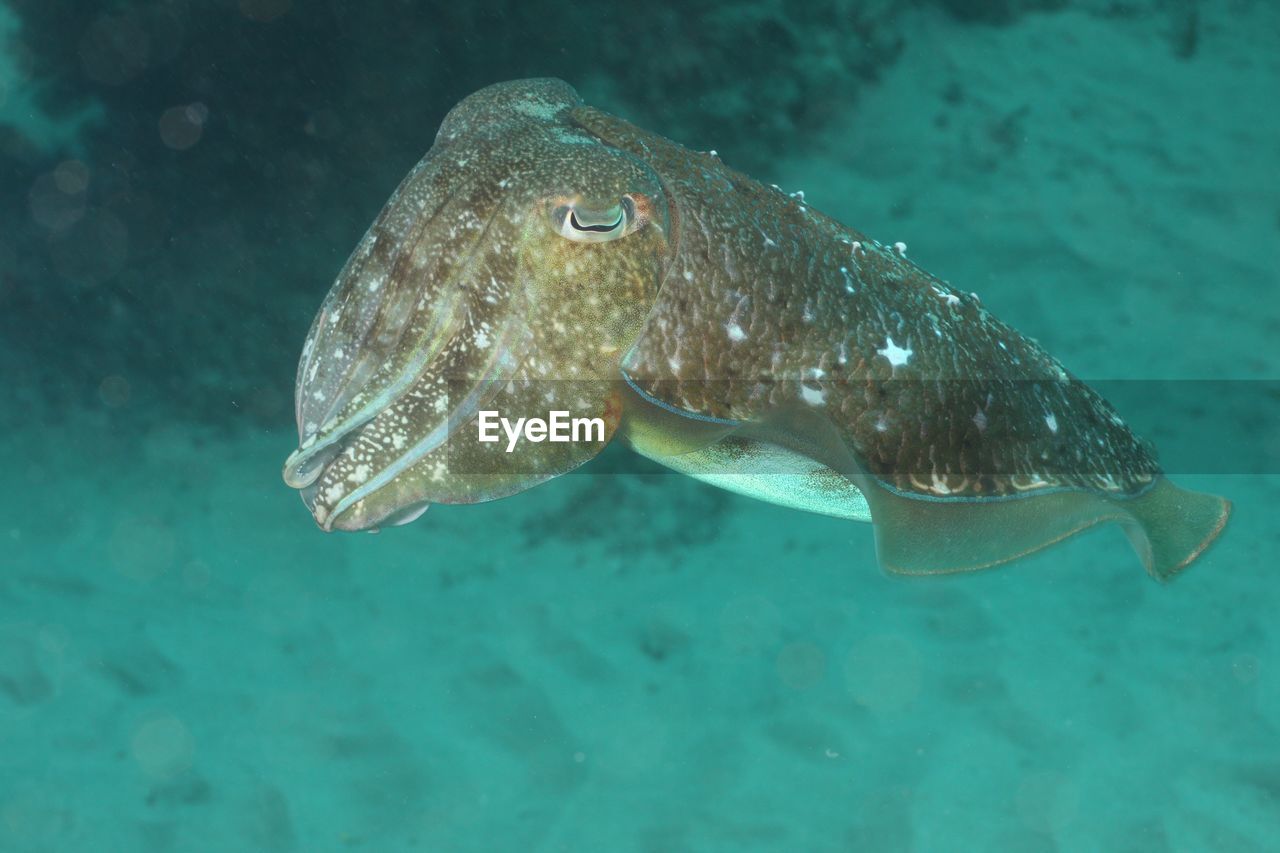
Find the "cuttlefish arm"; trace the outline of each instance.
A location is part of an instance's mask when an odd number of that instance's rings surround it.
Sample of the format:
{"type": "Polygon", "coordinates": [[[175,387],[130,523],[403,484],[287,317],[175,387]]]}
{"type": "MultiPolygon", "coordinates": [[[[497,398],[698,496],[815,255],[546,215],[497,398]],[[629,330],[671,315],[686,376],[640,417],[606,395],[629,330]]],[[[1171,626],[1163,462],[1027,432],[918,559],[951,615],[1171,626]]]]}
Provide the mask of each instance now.
{"type": "Polygon", "coordinates": [[[634,400],[629,412],[633,447],[673,467],[732,488],[753,467],[783,459],[784,474],[737,489],[773,500],[846,517],[871,517],[881,563],[890,572],[913,574],[965,571],[1004,563],[1102,522],[1121,523],[1150,574],[1165,580],[1194,560],[1221,533],[1231,508],[1225,499],[1181,490],[1163,477],[1151,446],[1135,436],[1108,403],[1035,343],[999,321],[971,294],[961,292],[907,260],[904,245],[884,246],[807,206],[802,196],[763,186],[707,154],[694,152],[590,107],[575,109],[573,120],[609,144],[644,158],[663,179],[680,237],[664,286],[638,341],[621,364],[634,400]]]}

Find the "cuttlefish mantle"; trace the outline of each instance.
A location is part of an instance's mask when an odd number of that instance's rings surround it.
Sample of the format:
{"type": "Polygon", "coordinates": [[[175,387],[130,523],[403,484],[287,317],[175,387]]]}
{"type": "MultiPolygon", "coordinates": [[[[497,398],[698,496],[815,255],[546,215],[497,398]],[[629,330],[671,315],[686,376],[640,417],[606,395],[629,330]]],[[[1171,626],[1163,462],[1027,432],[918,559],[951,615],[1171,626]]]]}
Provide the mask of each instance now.
{"type": "Polygon", "coordinates": [[[572,88],[559,80],[539,79],[493,85],[463,100],[445,118],[432,149],[401,183],[349,259],[323,303],[304,346],[295,388],[299,444],[283,472],[324,530],[363,530],[412,521],[432,503],[471,503],[521,492],[589,461],[613,438],[688,476],[780,505],[873,523],[880,565],[894,574],[928,574],[978,569],[1015,559],[1099,523],[1119,523],[1152,576],[1165,580],[1196,559],[1222,531],[1231,509],[1223,498],[1181,490],[1163,476],[1152,447],[1135,437],[1111,406],[1030,339],[1002,323],[976,299],[914,265],[902,243],[886,247],[818,212],[797,195],[762,185],[708,154],[696,152],[584,104],[572,88]],[[514,447],[479,440],[481,413],[499,412],[513,422],[557,411],[600,425],[587,441],[528,440],[514,447]]]}

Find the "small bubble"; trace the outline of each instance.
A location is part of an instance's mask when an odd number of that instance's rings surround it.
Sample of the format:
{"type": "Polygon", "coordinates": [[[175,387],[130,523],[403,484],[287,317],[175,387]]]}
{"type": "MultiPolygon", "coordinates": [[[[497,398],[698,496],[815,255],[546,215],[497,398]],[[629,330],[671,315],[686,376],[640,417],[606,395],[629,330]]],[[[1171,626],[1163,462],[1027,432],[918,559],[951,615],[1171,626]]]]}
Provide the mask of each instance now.
{"type": "Polygon", "coordinates": [[[851,650],[845,662],[846,688],[859,704],[878,711],[891,711],[905,708],[915,700],[920,692],[922,679],[922,658],[914,643],[903,637],[895,635],[880,635],[866,638],[851,650]]]}
{"type": "Polygon", "coordinates": [[[29,208],[33,221],[52,232],[62,232],[79,222],[85,214],[86,206],[83,193],[67,193],[62,187],[56,172],[40,175],[33,184],[28,196],[29,208]]]}
{"type": "Polygon", "coordinates": [[[190,766],[194,747],[193,740],[187,727],[177,718],[170,714],[162,714],[141,724],[135,732],[131,742],[131,751],[134,759],[145,772],[153,776],[170,776],[190,766]]]}
{"type": "Polygon", "coordinates": [[[63,193],[67,195],[74,195],[85,192],[89,182],[89,171],[87,166],[79,160],[71,159],[62,162],[54,170],[53,177],[56,187],[63,193]]]}
{"type": "Polygon", "coordinates": [[[131,386],[125,378],[117,374],[111,374],[104,378],[99,385],[99,396],[103,403],[111,408],[120,408],[128,402],[131,394],[131,386]]]}
{"type": "Polygon", "coordinates": [[[207,115],[207,110],[202,114],[192,105],[170,107],[164,112],[158,122],[159,133],[162,141],[166,146],[174,150],[186,150],[197,144],[202,136],[204,119],[207,115]]]}

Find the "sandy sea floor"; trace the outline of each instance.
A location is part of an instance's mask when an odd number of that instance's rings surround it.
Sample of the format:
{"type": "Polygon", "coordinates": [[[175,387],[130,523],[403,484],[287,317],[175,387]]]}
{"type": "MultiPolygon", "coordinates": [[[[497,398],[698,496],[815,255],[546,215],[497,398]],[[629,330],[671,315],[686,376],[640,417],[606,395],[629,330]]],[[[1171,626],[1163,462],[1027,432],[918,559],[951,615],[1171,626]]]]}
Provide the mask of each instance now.
{"type": "MultiPolygon", "coordinates": [[[[777,509],[664,474],[577,474],[492,505],[432,508],[418,523],[374,536],[323,536],[278,476],[293,430],[234,435],[95,404],[57,424],[0,434],[6,481],[0,500],[0,850],[570,850],[574,851],[991,849],[1260,850],[1280,846],[1280,533],[1274,520],[1280,477],[1250,470],[1197,470],[1179,482],[1232,497],[1237,513],[1223,541],[1172,586],[1146,578],[1119,529],[1095,530],[1001,571],[915,581],[887,578],[876,569],[870,527],[777,509]]],[[[1280,197],[1277,193],[1280,13],[1258,4],[1205,4],[1203,33],[1190,61],[1138,23],[1069,13],[1030,16],[1011,28],[960,28],[919,12],[905,56],[808,154],[764,176],[886,243],[905,240],[914,259],[967,290],[1089,380],[1234,380],[1259,389],[1252,419],[1216,402],[1123,413],[1161,444],[1264,446],[1280,454],[1272,380],[1280,379],[1280,197]]],[[[713,141],[730,164],[732,141],[713,141]]]]}

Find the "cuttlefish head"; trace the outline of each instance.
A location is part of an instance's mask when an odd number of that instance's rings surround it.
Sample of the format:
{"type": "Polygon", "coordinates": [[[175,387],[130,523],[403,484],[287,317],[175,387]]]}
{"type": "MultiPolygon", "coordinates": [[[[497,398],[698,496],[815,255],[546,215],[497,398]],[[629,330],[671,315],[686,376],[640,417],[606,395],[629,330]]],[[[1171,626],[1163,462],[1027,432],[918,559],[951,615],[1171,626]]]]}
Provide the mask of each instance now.
{"type": "Polygon", "coordinates": [[[323,303],[304,345],[295,387],[299,447],[285,463],[284,480],[299,491],[321,528],[357,530],[410,521],[433,502],[471,502],[520,491],[594,455],[563,450],[516,465],[504,457],[482,477],[472,463],[481,450],[459,441],[480,410],[501,402],[513,406],[573,402],[602,410],[622,356],[640,332],[667,266],[668,207],[658,178],[640,159],[605,144],[573,123],[572,112],[582,103],[572,88],[557,80],[529,80],[491,86],[465,99],[448,114],[431,150],[403,181],[354,251],[323,303]]]}

